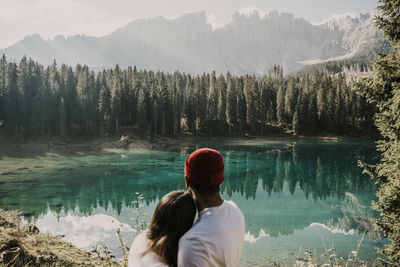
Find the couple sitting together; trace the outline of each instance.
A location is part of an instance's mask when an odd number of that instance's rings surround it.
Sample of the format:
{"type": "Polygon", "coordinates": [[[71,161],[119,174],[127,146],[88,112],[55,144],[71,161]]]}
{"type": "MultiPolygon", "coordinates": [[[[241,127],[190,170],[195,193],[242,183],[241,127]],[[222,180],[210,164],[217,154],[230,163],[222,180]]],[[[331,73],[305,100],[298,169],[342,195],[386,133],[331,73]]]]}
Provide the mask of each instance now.
{"type": "Polygon", "coordinates": [[[224,179],[224,166],[223,159],[220,153],[212,149],[204,148],[195,151],[185,160],[185,183],[189,192],[181,191],[174,191],[164,196],[157,206],[148,229],[137,236],[130,249],[128,263],[128,267],[175,266],[238,266],[244,240],[245,225],[243,215],[234,202],[223,200],[220,195],[219,188],[224,179]],[[197,221],[193,224],[197,209],[198,215],[197,221]]]}

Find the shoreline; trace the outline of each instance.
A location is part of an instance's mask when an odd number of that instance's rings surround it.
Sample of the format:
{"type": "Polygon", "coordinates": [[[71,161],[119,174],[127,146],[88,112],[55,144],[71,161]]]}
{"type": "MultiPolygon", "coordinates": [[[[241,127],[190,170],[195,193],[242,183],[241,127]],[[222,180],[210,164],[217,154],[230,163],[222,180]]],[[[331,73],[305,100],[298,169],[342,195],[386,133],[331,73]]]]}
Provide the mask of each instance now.
{"type": "Polygon", "coordinates": [[[4,157],[19,158],[46,157],[47,156],[63,156],[84,155],[108,153],[113,150],[117,150],[152,149],[161,149],[176,146],[190,146],[194,144],[209,144],[216,143],[216,144],[237,142],[278,141],[300,142],[315,141],[339,142],[344,141],[364,141],[375,142],[376,138],[369,136],[347,136],[325,135],[307,136],[301,135],[297,136],[291,135],[263,135],[226,137],[220,136],[179,136],[163,137],[159,136],[155,137],[146,137],[135,135],[121,136],[121,138],[115,137],[103,137],[81,140],[65,138],[50,138],[35,140],[30,140],[23,142],[13,142],[11,143],[7,140],[0,138],[0,162],[4,157]]]}
{"type": "Polygon", "coordinates": [[[191,147],[195,146],[204,147],[217,147],[221,145],[246,145],[259,144],[271,142],[344,142],[348,141],[365,142],[374,142],[373,139],[366,137],[332,136],[274,136],[214,137],[192,136],[163,137],[145,138],[141,136],[128,137],[124,136],[119,139],[115,137],[105,137],[88,140],[73,140],[67,139],[63,140],[54,138],[44,139],[22,143],[5,143],[4,140],[0,140],[0,178],[10,175],[21,174],[37,170],[37,169],[50,167],[56,164],[57,158],[62,157],[67,157],[91,155],[100,155],[129,152],[143,150],[164,150],[176,147],[191,147]],[[23,159],[23,165],[20,164],[23,159]]]}

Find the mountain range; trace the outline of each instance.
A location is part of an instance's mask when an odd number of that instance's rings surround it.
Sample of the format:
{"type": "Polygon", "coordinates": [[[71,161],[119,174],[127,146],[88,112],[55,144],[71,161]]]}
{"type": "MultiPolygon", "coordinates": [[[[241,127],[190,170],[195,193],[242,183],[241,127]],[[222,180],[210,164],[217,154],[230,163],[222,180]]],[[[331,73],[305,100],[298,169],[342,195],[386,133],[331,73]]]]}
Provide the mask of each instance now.
{"type": "Polygon", "coordinates": [[[62,63],[70,65],[85,64],[97,71],[118,64],[122,67],[133,66],[150,70],[160,70],[172,72],[177,70],[195,74],[214,70],[218,73],[225,73],[229,70],[232,74],[243,74],[247,73],[261,75],[265,73],[275,64],[281,65],[285,72],[292,72],[307,64],[335,59],[347,58],[365,53],[378,42],[382,41],[382,33],[375,28],[373,20],[376,9],[364,14],[335,16],[319,24],[314,24],[301,18],[296,18],[293,14],[274,11],[265,14],[255,9],[247,14],[238,12],[233,15],[231,22],[222,27],[214,29],[208,22],[205,12],[187,14],[173,19],[159,17],[136,20],[103,37],[93,37],[82,35],[67,37],[60,35],[51,40],[45,40],[38,34],[28,36],[11,46],[1,50],[0,53],[4,53],[9,61],[18,61],[25,55],[46,65],[56,60],[58,64],[62,63]]]}

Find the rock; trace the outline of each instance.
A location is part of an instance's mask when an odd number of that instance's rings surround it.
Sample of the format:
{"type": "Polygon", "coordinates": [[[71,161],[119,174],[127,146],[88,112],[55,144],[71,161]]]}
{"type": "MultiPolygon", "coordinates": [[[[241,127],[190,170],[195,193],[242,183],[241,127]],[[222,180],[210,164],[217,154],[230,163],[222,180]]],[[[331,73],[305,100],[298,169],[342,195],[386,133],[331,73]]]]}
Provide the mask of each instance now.
{"type": "Polygon", "coordinates": [[[38,234],[40,232],[39,228],[32,224],[29,224],[28,229],[29,232],[31,233],[38,234]]]}
{"type": "Polygon", "coordinates": [[[0,216],[0,226],[3,227],[16,227],[16,223],[15,225],[14,223],[7,220],[7,219],[0,216]]]}
{"type": "Polygon", "coordinates": [[[54,264],[56,260],[57,259],[53,256],[51,255],[47,255],[45,256],[41,256],[38,258],[38,262],[40,266],[44,265],[48,266],[54,264]]]}
{"type": "Polygon", "coordinates": [[[118,148],[123,149],[121,148],[126,148],[130,145],[131,141],[130,141],[128,136],[124,136],[122,135],[120,139],[112,143],[112,145],[114,148],[118,148]]]}

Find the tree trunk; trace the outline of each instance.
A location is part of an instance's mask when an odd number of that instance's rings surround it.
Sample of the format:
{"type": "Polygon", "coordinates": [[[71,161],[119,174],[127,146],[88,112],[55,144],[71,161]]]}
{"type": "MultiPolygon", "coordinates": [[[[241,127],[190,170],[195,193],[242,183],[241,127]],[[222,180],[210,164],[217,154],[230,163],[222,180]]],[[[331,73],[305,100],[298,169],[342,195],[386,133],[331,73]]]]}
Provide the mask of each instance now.
{"type": "Polygon", "coordinates": [[[119,134],[119,126],[118,117],[116,117],[116,133],[119,134]]]}

